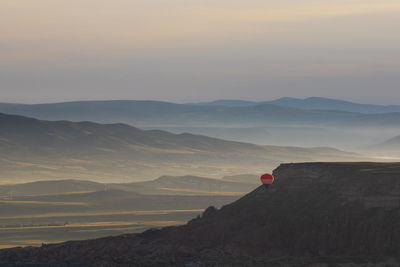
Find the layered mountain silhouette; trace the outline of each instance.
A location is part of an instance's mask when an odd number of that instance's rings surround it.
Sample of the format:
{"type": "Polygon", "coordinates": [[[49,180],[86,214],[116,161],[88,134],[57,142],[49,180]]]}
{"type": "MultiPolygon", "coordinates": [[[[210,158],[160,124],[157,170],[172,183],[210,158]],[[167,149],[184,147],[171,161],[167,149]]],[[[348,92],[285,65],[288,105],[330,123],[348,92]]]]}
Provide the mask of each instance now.
{"type": "Polygon", "coordinates": [[[352,160],[364,158],[356,154],[349,153],[329,148],[301,148],[295,147],[261,146],[248,143],[230,141],[186,133],[182,134],[173,134],[165,131],[155,130],[143,130],[124,124],[101,124],[90,122],[46,121],[14,115],[0,114],[0,166],[2,170],[0,177],[3,183],[17,183],[34,179],[38,180],[71,179],[91,180],[112,182],[148,180],[165,174],[181,176],[189,173],[193,175],[211,175],[217,177],[240,173],[257,173],[264,172],[266,168],[275,166],[281,162],[289,160],[294,162],[316,160],[352,160]]]}
{"type": "Polygon", "coordinates": [[[156,101],[117,100],[113,101],[88,101],[30,105],[18,104],[0,104],[0,112],[38,118],[44,120],[90,121],[100,123],[122,123],[141,128],[163,130],[175,133],[183,133],[188,132],[218,138],[266,145],[271,144],[286,146],[329,146],[347,150],[372,145],[390,137],[394,131],[400,131],[400,111],[398,106],[385,106],[360,104],[331,99],[319,98],[300,99],[284,98],[273,101],[251,103],[239,100],[224,100],[202,104],[180,104],[156,101]]]}
{"type": "Polygon", "coordinates": [[[336,264],[341,263],[352,263],[375,264],[379,262],[398,262],[400,253],[400,163],[375,163],[361,162],[359,163],[317,163],[283,164],[274,171],[276,181],[268,190],[262,186],[240,199],[219,209],[211,207],[205,210],[202,216],[189,221],[186,225],[147,231],[139,235],[127,235],[84,241],[47,245],[37,248],[14,248],[0,251],[0,261],[4,264],[11,263],[30,264],[104,266],[192,266],[196,264],[200,266],[236,266],[253,265],[269,266],[320,263],[336,264]]]}
{"type": "Polygon", "coordinates": [[[289,107],[305,109],[318,110],[336,110],[352,112],[364,113],[368,114],[381,113],[385,113],[400,112],[400,105],[386,105],[364,104],[357,103],[353,102],[321,97],[312,97],[301,99],[299,98],[285,97],[270,101],[263,101],[259,102],[238,100],[218,100],[210,102],[205,102],[193,103],[193,105],[216,106],[229,106],[233,107],[246,106],[251,106],[263,104],[270,104],[289,107]]]}
{"type": "Polygon", "coordinates": [[[18,152],[15,148],[24,149],[36,155],[52,153],[65,153],[79,151],[86,154],[95,154],[101,152],[129,151],[134,150],[138,152],[147,152],[145,151],[162,152],[190,153],[199,152],[227,152],[262,151],[263,147],[245,143],[233,142],[196,135],[188,134],[182,134],[178,135],[169,133],[164,131],[150,130],[145,131],[125,124],[100,124],[89,122],[45,121],[19,116],[0,114],[0,125],[1,144],[4,148],[11,147],[9,153],[18,152]]]}
{"type": "Polygon", "coordinates": [[[111,101],[88,101],[30,105],[20,104],[0,104],[0,112],[21,115],[50,120],[93,121],[103,123],[110,123],[121,122],[142,127],[155,125],[159,126],[190,125],[194,126],[217,125],[221,123],[225,125],[245,125],[249,126],[274,124],[279,125],[301,124],[314,125],[354,125],[364,126],[379,125],[399,125],[400,120],[399,115],[400,107],[394,106],[365,105],[342,101],[320,98],[312,98],[303,100],[287,98],[273,101],[256,103],[252,105],[244,105],[242,101],[228,101],[228,103],[242,103],[238,104],[227,105],[225,101],[218,101],[214,104],[207,105],[179,104],[166,102],[152,101],[119,100],[111,101]],[[364,113],[378,113],[373,115],[364,113]]]}

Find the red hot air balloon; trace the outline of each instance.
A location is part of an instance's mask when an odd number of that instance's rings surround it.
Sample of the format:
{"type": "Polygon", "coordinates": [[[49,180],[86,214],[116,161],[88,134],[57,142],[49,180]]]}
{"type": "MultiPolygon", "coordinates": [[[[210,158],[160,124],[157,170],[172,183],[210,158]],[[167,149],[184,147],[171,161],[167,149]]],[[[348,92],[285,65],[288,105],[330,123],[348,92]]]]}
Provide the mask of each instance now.
{"type": "Polygon", "coordinates": [[[269,174],[263,174],[260,179],[264,186],[267,188],[273,183],[274,179],[273,175],[269,174]]]}

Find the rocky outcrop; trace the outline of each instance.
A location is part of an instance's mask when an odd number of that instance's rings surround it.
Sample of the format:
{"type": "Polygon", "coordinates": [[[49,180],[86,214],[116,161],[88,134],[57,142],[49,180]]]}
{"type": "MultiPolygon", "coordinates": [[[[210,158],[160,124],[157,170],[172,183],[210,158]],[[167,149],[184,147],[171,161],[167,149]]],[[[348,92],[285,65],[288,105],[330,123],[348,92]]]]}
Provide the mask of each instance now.
{"type": "Polygon", "coordinates": [[[329,185],[331,188],[335,188],[338,195],[347,203],[357,201],[363,204],[366,208],[379,207],[390,209],[395,209],[400,207],[400,164],[392,163],[393,164],[381,163],[306,163],[304,164],[283,164],[274,172],[277,177],[285,180],[290,179],[289,184],[284,186],[289,190],[307,190],[307,187],[317,185],[321,187],[329,185]]]}
{"type": "Polygon", "coordinates": [[[54,245],[46,245],[39,248],[11,249],[0,251],[0,262],[22,262],[93,265],[97,266],[122,265],[145,266],[159,264],[164,266],[208,263],[213,262],[253,266],[256,262],[262,266],[292,259],[309,259],[309,262],[328,262],[332,260],[344,262],[364,261],[368,262],[385,261],[400,256],[400,210],[399,206],[400,178],[400,163],[304,163],[300,164],[283,164],[274,171],[275,183],[267,189],[262,186],[237,201],[218,209],[210,208],[200,217],[194,219],[183,226],[148,231],[138,235],[130,235],[78,242],[70,242],[54,245]]]}

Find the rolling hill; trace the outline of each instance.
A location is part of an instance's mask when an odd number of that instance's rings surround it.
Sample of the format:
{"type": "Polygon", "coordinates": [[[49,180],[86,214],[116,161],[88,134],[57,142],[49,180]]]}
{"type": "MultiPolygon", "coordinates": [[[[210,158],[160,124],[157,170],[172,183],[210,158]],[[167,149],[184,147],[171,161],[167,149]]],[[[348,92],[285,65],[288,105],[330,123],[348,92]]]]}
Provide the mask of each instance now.
{"type": "Polygon", "coordinates": [[[112,184],[108,185],[109,188],[124,189],[122,190],[133,191],[142,194],[176,195],[241,195],[254,189],[255,185],[251,177],[247,176],[247,180],[238,181],[225,179],[214,179],[202,177],[190,176],[163,176],[151,181],[139,182],[124,184],[112,184]]]}
{"type": "Polygon", "coordinates": [[[5,185],[0,185],[0,197],[7,198],[14,196],[39,195],[46,194],[57,194],[76,193],[94,191],[99,191],[103,190],[107,187],[103,184],[90,181],[76,180],[62,180],[58,181],[37,181],[28,183],[5,185]]]}
{"type": "Polygon", "coordinates": [[[73,239],[81,240],[131,232],[140,232],[148,228],[169,225],[179,225],[199,214],[209,205],[222,206],[237,199],[257,187],[259,182],[255,185],[252,176],[242,175],[240,181],[190,176],[178,177],[164,176],[152,181],[121,184],[107,184],[78,180],[42,181],[21,184],[5,185],[0,185],[0,247],[35,245],[47,242],[58,242],[73,239]]]}
{"type": "MultiPolygon", "coordinates": [[[[270,102],[263,102],[248,106],[210,105],[201,105],[179,104],[155,101],[118,100],[112,101],[90,101],[27,105],[23,104],[0,104],[0,112],[26,116],[49,120],[65,120],[80,121],[84,120],[105,123],[121,122],[142,127],[149,126],[206,126],[223,124],[233,126],[244,125],[248,126],[273,125],[290,125],[294,123],[305,125],[357,125],[362,126],[381,125],[398,126],[400,121],[398,108],[387,108],[388,112],[367,112],[371,113],[397,113],[394,117],[389,115],[371,116],[354,111],[358,108],[342,108],[358,104],[335,100],[315,98],[300,100],[286,98],[270,102]]],[[[364,111],[369,110],[367,105],[364,111]]]]}
{"type": "Polygon", "coordinates": [[[310,148],[267,146],[261,146],[248,143],[228,141],[194,134],[173,134],[168,132],[156,130],[143,130],[124,124],[100,124],[89,122],[46,121],[14,115],[0,114],[0,167],[2,171],[0,175],[0,183],[17,183],[35,180],[73,179],[115,182],[126,182],[152,179],[166,174],[176,176],[189,174],[199,176],[219,177],[244,173],[258,174],[267,171],[281,162],[288,161],[294,162],[316,160],[352,160],[365,158],[359,155],[330,148],[310,148]]]}
{"type": "Polygon", "coordinates": [[[396,136],[394,137],[389,139],[383,142],[370,146],[364,147],[358,150],[362,153],[365,153],[378,155],[384,157],[389,157],[387,158],[393,157],[394,159],[400,157],[400,136],[396,136]]]}
{"type": "Polygon", "coordinates": [[[119,190],[129,192],[134,192],[139,194],[156,195],[242,195],[252,190],[261,183],[257,175],[240,175],[219,179],[191,176],[162,176],[156,179],[142,182],[124,183],[102,183],[80,180],[65,180],[43,181],[37,181],[28,183],[16,184],[0,185],[0,199],[9,199],[13,197],[49,195],[66,194],[87,193],[111,190],[119,190]]]}
{"type": "Polygon", "coordinates": [[[285,98],[268,103],[257,103],[253,105],[245,105],[240,101],[226,101],[234,105],[217,104],[226,102],[219,101],[212,105],[177,104],[168,102],[123,100],[109,101],[90,101],[27,105],[21,104],[0,104],[0,112],[38,118],[44,120],[90,121],[100,123],[122,123],[148,130],[152,129],[163,130],[178,134],[188,132],[223,139],[267,145],[272,144],[284,146],[329,146],[349,150],[369,145],[390,137],[394,131],[400,131],[400,112],[394,107],[383,108],[385,112],[360,104],[360,109],[356,104],[327,99],[314,98],[303,100],[289,99],[285,98]],[[344,110],[331,110],[338,107],[344,110]]]}
{"type": "Polygon", "coordinates": [[[284,106],[289,107],[306,109],[323,110],[339,110],[343,111],[370,114],[376,114],[391,113],[400,112],[400,105],[383,105],[367,104],[363,104],[340,100],[328,98],[316,97],[312,97],[303,99],[286,97],[271,101],[265,102],[266,103],[284,106]]]}
{"type": "Polygon", "coordinates": [[[400,114],[395,107],[381,108],[386,112],[380,112],[380,107],[349,103],[337,100],[314,98],[302,100],[285,98],[270,102],[261,102],[250,106],[241,101],[217,101],[211,105],[177,104],[168,102],[123,100],[109,101],[88,101],[30,105],[20,104],[0,104],[0,112],[38,118],[44,120],[90,121],[100,123],[123,123],[144,129],[163,130],[178,134],[188,132],[223,139],[267,145],[272,144],[284,146],[329,146],[347,150],[370,145],[390,137],[394,131],[400,131],[400,114]],[[344,110],[331,110],[338,107],[344,110]]]}
{"type": "Polygon", "coordinates": [[[317,163],[283,164],[274,171],[276,181],[268,190],[261,186],[252,192],[238,200],[219,209],[208,207],[203,214],[182,226],[168,227],[158,230],[150,230],[138,235],[126,235],[83,241],[44,245],[39,248],[15,248],[0,251],[0,263],[52,264],[54,265],[71,264],[93,266],[99,265],[170,266],[188,266],[192,265],[219,266],[308,266],[315,264],[346,266],[350,264],[393,266],[399,265],[400,245],[400,234],[398,226],[400,222],[400,163],[389,163],[355,162],[351,163],[317,163]]]}
{"type": "Polygon", "coordinates": [[[253,106],[263,104],[271,104],[281,106],[304,109],[315,110],[334,110],[352,112],[369,114],[390,113],[396,112],[400,112],[400,105],[383,105],[367,104],[363,104],[340,100],[328,98],[318,97],[312,97],[301,99],[299,98],[285,97],[270,101],[263,101],[259,102],[238,100],[219,100],[208,102],[193,103],[193,105],[212,106],[227,106],[231,107],[248,106],[253,106]]]}

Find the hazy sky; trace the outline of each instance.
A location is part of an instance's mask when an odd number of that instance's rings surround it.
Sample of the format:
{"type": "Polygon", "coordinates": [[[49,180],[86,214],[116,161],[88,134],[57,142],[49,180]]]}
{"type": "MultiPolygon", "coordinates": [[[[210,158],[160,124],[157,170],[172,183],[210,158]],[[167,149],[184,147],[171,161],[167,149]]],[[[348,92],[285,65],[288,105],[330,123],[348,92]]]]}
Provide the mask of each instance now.
{"type": "Polygon", "coordinates": [[[299,97],[324,96],[368,103],[400,104],[400,0],[154,0],[0,0],[0,102],[21,102],[30,103],[90,99],[152,99],[179,102],[209,100],[221,98],[259,100],[267,100],[285,96],[299,97]]]}

